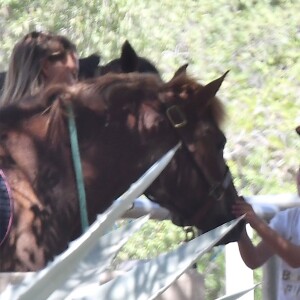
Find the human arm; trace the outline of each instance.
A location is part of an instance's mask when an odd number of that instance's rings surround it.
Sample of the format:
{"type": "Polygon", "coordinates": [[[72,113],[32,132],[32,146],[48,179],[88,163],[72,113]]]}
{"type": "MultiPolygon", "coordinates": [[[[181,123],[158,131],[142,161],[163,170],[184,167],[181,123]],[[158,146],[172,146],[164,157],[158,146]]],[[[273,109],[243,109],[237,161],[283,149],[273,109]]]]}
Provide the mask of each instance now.
{"type": "MultiPolygon", "coordinates": [[[[263,240],[255,246],[247,233],[246,229],[245,227],[238,242],[238,245],[241,257],[246,265],[251,269],[255,269],[263,265],[274,253],[265,241],[263,240]]],[[[268,226],[264,221],[257,216],[252,207],[252,206],[241,199],[236,201],[235,205],[233,205],[233,213],[237,216],[245,215],[244,220],[249,223],[252,228],[256,230],[256,228],[262,229],[262,231],[266,231],[268,226]]]]}
{"type": "Polygon", "coordinates": [[[237,216],[245,214],[245,221],[249,223],[251,227],[255,230],[262,239],[262,240],[256,247],[244,231],[238,243],[241,256],[247,266],[253,269],[259,267],[263,264],[274,254],[276,254],[284,260],[293,268],[300,267],[300,246],[292,243],[283,237],[269,226],[263,219],[256,215],[251,205],[246,202],[242,199],[238,199],[233,207],[233,213],[237,216]]]}
{"type": "Polygon", "coordinates": [[[266,243],[263,241],[256,245],[254,245],[252,241],[248,235],[245,228],[242,233],[240,239],[238,240],[238,244],[239,250],[241,257],[244,262],[249,268],[253,270],[263,265],[273,254],[273,253],[266,243]]]}

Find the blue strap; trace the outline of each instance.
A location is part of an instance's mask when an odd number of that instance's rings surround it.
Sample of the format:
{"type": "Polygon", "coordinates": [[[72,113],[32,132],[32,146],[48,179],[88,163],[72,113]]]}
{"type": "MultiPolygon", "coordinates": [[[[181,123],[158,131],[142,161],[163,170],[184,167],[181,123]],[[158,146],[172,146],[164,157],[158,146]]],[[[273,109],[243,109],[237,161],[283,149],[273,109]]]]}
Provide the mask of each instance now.
{"type": "Polygon", "coordinates": [[[78,142],[78,138],[75,120],[74,113],[73,109],[71,104],[67,106],[68,112],[68,118],[69,130],[71,145],[72,155],[75,172],[78,193],[79,197],[79,201],[81,221],[82,231],[85,232],[89,227],[87,210],[86,199],[85,189],[84,184],[83,175],[80,157],[79,147],[78,142]]]}

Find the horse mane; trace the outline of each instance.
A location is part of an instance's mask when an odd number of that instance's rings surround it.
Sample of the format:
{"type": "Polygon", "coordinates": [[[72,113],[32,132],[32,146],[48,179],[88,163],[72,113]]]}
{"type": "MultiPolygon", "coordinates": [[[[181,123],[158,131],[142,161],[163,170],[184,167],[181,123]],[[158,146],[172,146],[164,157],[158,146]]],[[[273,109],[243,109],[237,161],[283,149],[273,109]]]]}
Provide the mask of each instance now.
{"type": "Polygon", "coordinates": [[[62,100],[63,95],[60,96],[59,95],[51,105],[49,109],[49,118],[48,129],[46,138],[48,142],[49,145],[53,151],[60,151],[61,145],[62,147],[68,136],[68,132],[67,127],[65,123],[65,118],[66,114],[62,100]]]}
{"type": "Polygon", "coordinates": [[[140,102],[146,99],[150,102],[156,97],[162,84],[161,79],[155,75],[151,74],[141,74],[137,73],[123,74],[116,74],[110,73],[105,76],[86,80],[78,83],[72,86],[60,85],[54,85],[48,88],[45,92],[42,100],[49,110],[48,113],[49,121],[47,137],[49,144],[53,149],[58,151],[61,146],[61,141],[67,141],[68,137],[68,133],[66,121],[68,104],[72,104],[73,110],[76,117],[80,116],[83,111],[91,115],[97,115],[98,122],[103,122],[103,127],[108,119],[118,120],[121,122],[120,118],[128,116],[124,112],[124,108],[129,109],[133,112],[140,102]]]}
{"type": "Polygon", "coordinates": [[[48,127],[46,137],[47,142],[51,150],[60,152],[62,146],[64,148],[65,143],[68,139],[69,134],[67,124],[65,120],[68,115],[67,107],[68,103],[73,102],[73,96],[68,85],[62,84],[54,84],[46,89],[40,96],[40,102],[45,105],[48,116],[48,127]]]}
{"type": "Polygon", "coordinates": [[[206,117],[212,118],[219,127],[225,118],[225,113],[224,106],[216,96],[201,92],[206,88],[192,77],[182,72],[165,84],[156,76],[152,74],[140,74],[136,73],[124,74],[108,74],[102,77],[90,79],[76,84],[72,86],[62,85],[54,85],[48,88],[42,96],[43,105],[49,109],[48,114],[49,118],[47,134],[46,138],[50,147],[55,151],[59,151],[64,145],[63,141],[68,141],[69,137],[68,129],[66,121],[67,113],[67,105],[72,103],[75,113],[75,118],[78,109],[83,109],[88,110],[93,114],[97,114],[99,118],[105,119],[107,116],[112,114],[122,116],[124,115],[122,108],[126,105],[135,106],[141,101],[147,99],[151,102],[159,92],[166,101],[179,101],[179,103],[186,103],[190,110],[200,112],[200,114],[206,117]],[[207,102],[206,97],[210,97],[207,102]]]}
{"type": "Polygon", "coordinates": [[[11,104],[1,107],[0,112],[0,126],[6,126],[10,128],[17,128],[22,122],[22,121],[37,115],[37,114],[41,113],[45,110],[45,106],[41,103],[39,103],[37,97],[27,97],[29,98],[25,98],[23,102],[17,104],[15,103],[11,104]]]}

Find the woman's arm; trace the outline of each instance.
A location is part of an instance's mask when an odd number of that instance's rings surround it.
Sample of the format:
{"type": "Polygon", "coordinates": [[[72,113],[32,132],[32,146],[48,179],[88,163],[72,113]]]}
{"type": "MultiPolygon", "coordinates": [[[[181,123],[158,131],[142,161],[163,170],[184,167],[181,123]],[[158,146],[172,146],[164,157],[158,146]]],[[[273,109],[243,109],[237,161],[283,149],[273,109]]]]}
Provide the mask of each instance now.
{"type": "Polygon", "coordinates": [[[238,242],[238,245],[241,257],[246,265],[253,270],[263,265],[273,254],[273,253],[269,248],[267,244],[262,241],[256,246],[253,244],[246,231],[246,229],[244,229],[238,242]]]}
{"type": "Polygon", "coordinates": [[[246,265],[253,269],[259,267],[263,264],[274,254],[278,255],[292,267],[300,267],[300,246],[294,244],[284,238],[269,226],[266,222],[256,215],[251,205],[241,199],[236,201],[236,203],[233,207],[233,213],[237,216],[245,214],[245,219],[263,240],[255,247],[245,231],[238,242],[239,247],[242,259],[243,259],[246,265]]]}

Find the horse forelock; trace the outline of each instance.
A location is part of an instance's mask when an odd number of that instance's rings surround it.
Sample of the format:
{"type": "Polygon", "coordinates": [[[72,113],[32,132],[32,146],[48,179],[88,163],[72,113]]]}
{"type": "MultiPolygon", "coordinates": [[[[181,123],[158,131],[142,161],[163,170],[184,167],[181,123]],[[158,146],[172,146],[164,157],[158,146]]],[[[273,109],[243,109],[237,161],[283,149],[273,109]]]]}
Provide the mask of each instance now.
{"type": "Polygon", "coordinates": [[[140,105],[137,118],[138,120],[138,129],[141,134],[147,134],[147,132],[150,134],[155,132],[158,131],[161,125],[166,119],[164,114],[162,113],[161,104],[157,98],[155,99],[151,99],[140,105]]]}
{"type": "Polygon", "coordinates": [[[210,99],[204,99],[198,98],[198,94],[200,94],[200,91],[204,89],[204,86],[195,79],[185,73],[181,73],[163,86],[162,89],[163,93],[163,101],[169,105],[172,103],[177,104],[181,104],[185,105],[195,112],[197,111],[199,115],[205,115],[211,117],[218,126],[221,126],[226,116],[224,106],[217,96],[215,96],[210,99]]]}

